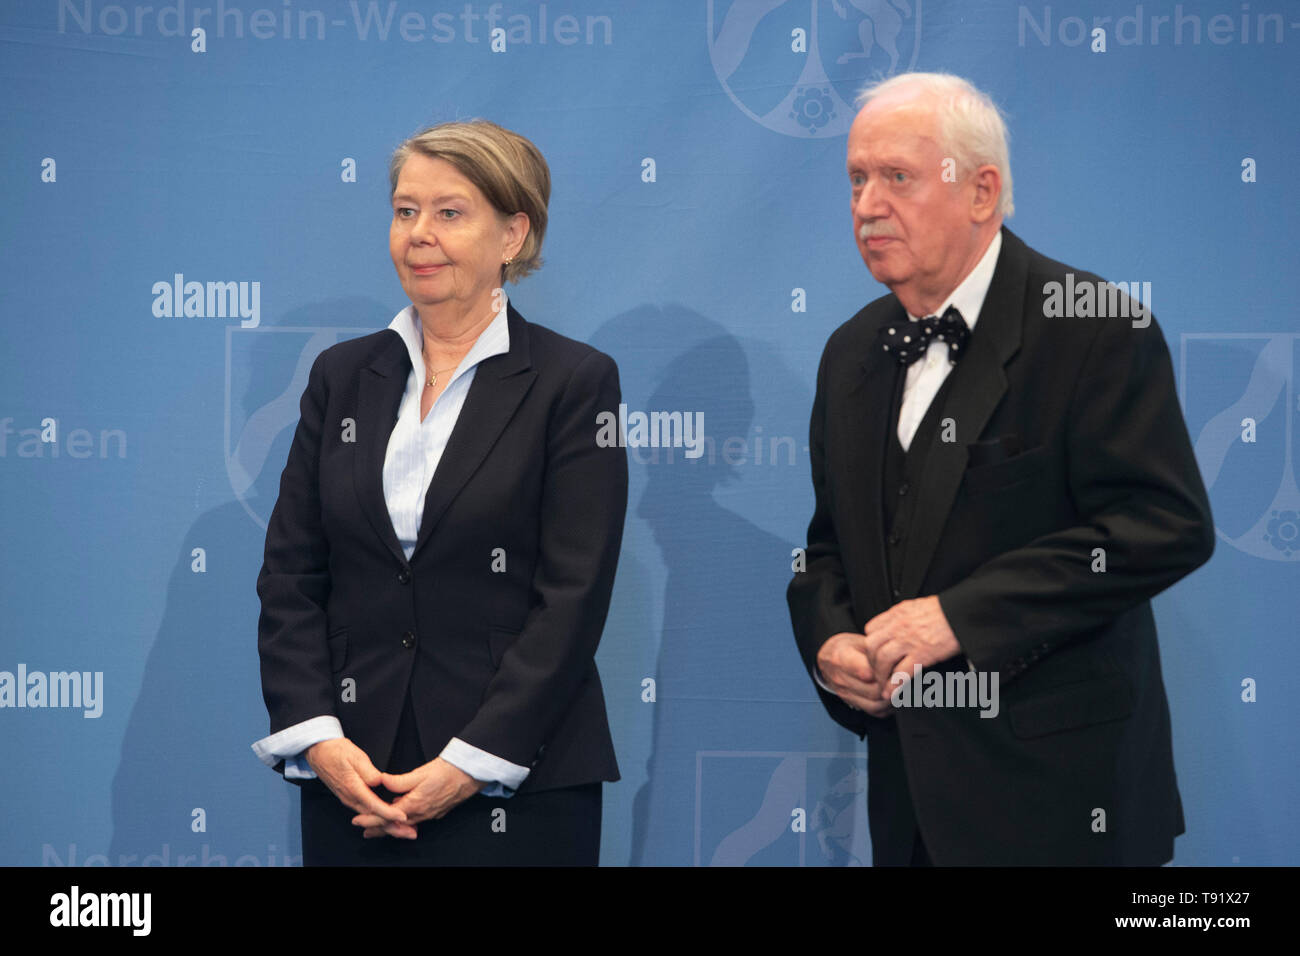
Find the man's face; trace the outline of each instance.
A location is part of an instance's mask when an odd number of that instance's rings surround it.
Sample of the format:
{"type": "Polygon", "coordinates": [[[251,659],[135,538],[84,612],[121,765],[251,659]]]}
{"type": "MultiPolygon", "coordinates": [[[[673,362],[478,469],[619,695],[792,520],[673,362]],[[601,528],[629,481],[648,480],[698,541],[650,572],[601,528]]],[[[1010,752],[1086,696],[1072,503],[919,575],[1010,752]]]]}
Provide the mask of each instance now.
{"type": "Polygon", "coordinates": [[[853,224],[859,252],[873,276],[900,296],[910,311],[922,307],[933,310],[954,289],[966,271],[976,230],[971,214],[969,181],[946,183],[935,110],[921,98],[900,99],[884,98],[866,106],[855,119],[848,137],[847,168],[851,184],[853,224]]]}

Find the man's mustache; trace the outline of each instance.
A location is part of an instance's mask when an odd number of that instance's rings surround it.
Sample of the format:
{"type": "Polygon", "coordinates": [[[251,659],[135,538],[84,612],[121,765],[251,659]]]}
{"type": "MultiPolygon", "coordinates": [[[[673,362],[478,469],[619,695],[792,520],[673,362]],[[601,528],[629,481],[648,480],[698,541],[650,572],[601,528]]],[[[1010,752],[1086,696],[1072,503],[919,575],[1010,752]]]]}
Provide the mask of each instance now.
{"type": "Polygon", "coordinates": [[[864,223],[858,230],[858,235],[861,240],[865,241],[870,238],[880,238],[885,237],[896,238],[896,234],[890,226],[875,225],[868,223],[864,223]]]}

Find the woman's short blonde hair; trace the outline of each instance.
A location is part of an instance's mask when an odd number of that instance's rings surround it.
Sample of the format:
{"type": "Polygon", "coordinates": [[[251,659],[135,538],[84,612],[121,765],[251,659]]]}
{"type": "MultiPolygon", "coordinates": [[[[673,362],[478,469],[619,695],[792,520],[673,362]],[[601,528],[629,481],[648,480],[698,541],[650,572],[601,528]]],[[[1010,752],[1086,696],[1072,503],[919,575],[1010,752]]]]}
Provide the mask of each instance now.
{"type": "Polygon", "coordinates": [[[390,161],[390,200],[394,193],[402,167],[413,152],[448,162],[477,187],[500,214],[507,217],[521,212],[528,216],[530,228],[518,255],[502,269],[503,281],[515,282],[542,266],[541,250],[547,223],[547,213],[551,184],[548,165],[537,147],[528,139],[489,121],[476,119],[439,124],[422,130],[406,140],[395,150],[390,161]]]}

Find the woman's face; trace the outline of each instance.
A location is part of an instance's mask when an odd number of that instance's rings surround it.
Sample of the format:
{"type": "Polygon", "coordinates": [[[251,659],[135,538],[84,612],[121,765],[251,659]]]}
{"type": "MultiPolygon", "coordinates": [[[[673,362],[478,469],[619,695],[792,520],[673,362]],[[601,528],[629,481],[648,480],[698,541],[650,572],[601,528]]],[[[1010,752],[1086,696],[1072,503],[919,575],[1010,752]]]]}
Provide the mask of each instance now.
{"type": "Polygon", "coordinates": [[[450,304],[457,312],[489,309],[494,290],[499,287],[502,262],[518,253],[529,228],[526,214],[503,217],[494,209],[480,190],[447,161],[413,153],[402,166],[392,201],[393,217],[390,229],[390,251],[400,282],[418,312],[450,304]]]}

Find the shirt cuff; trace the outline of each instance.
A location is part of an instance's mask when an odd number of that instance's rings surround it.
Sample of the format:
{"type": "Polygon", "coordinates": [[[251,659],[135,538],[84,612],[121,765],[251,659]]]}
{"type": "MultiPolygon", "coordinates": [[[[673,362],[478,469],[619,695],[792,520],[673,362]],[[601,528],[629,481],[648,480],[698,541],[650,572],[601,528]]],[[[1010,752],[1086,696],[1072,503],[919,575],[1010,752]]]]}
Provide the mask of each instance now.
{"type": "Polygon", "coordinates": [[[316,775],[303,755],[310,746],[325,740],[345,737],[337,716],[323,715],[299,723],[255,742],[251,746],[258,758],[268,766],[273,767],[281,760],[285,760],[285,778],[290,779],[315,779],[316,775]]]}
{"type": "Polygon", "coordinates": [[[839,697],[836,691],[830,688],[823,680],[818,667],[814,665],[813,675],[814,679],[818,686],[829,694],[841,700],[846,706],[855,711],[859,711],[861,709],[839,697]]]}
{"type": "Polygon", "coordinates": [[[830,688],[824,681],[822,678],[819,667],[815,666],[813,672],[814,679],[818,686],[825,690],[826,692],[837,696],[835,691],[830,688]]]}
{"type": "Polygon", "coordinates": [[[439,756],[476,780],[489,781],[489,785],[479,792],[484,796],[509,797],[519,788],[530,773],[530,768],[517,765],[473,746],[458,738],[452,738],[439,756]]]}

